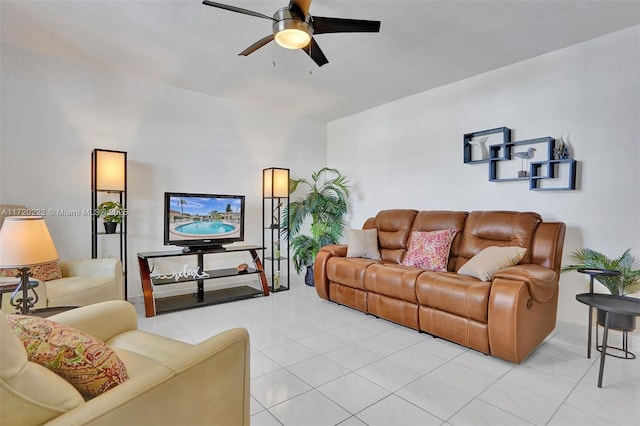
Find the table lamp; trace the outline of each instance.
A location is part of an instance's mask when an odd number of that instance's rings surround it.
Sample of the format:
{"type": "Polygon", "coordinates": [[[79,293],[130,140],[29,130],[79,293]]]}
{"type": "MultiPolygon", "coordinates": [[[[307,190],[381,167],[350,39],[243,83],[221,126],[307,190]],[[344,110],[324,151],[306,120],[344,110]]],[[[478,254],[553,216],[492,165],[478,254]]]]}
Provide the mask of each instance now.
{"type": "Polygon", "coordinates": [[[11,304],[22,314],[29,314],[38,300],[38,295],[29,281],[30,267],[58,260],[59,257],[43,217],[35,216],[6,217],[0,231],[0,267],[7,268],[17,268],[19,272],[16,276],[20,281],[18,286],[11,296],[11,304]],[[35,296],[28,296],[29,288],[35,296]]]}

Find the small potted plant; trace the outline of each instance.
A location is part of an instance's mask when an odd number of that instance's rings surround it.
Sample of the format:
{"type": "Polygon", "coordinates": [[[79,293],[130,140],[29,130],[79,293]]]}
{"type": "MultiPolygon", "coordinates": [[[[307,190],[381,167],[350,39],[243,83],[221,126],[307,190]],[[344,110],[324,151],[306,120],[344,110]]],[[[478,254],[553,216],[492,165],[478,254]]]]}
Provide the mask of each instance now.
{"type": "Polygon", "coordinates": [[[295,201],[291,202],[285,214],[289,221],[284,221],[282,234],[290,238],[293,254],[292,258],[295,269],[299,273],[306,268],[305,283],[310,286],[314,286],[313,273],[313,265],[317,254],[324,245],[338,244],[345,226],[344,217],[347,211],[347,200],[349,193],[348,180],[335,169],[326,167],[312,173],[310,181],[304,178],[298,179],[290,179],[289,192],[292,193],[300,186],[308,187],[308,191],[304,197],[300,197],[295,201]],[[310,235],[301,234],[301,227],[307,218],[311,218],[310,235]]]}
{"type": "MultiPolygon", "coordinates": [[[[596,276],[595,279],[606,287],[612,295],[623,296],[634,292],[640,290],[640,265],[637,258],[630,253],[630,249],[627,249],[619,258],[611,259],[601,253],[587,248],[580,250],[576,250],[571,256],[580,263],[564,266],[561,270],[562,272],[583,269],[600,269],[616,271],[620,272],[620,275],[612,276],[596,276]]],[[[611,315],[611,328],[625,331],[631,331],[635,329],[636,325],[636,316],[617,314],[611,315]]],[[[598,323],[604,326],[604,315],[598,311],[598,323]]]]}
{"type": "Polygon", "coordinates": [[[98,217],[102,219],[104,223],[105,231],[107,234],[111,234],[115,233],[118,224],[122,222],[125,214],[125,210],[123,206],[119,202],[111,201],[105,201],[98,206],[97,213],[98,217]]]}

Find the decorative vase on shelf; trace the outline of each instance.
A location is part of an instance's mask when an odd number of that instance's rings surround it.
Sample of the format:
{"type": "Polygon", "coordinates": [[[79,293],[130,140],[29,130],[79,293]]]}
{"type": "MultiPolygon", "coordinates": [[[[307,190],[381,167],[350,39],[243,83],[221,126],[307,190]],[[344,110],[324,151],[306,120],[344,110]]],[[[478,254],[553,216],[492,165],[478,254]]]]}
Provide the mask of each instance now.
{"type": "Polygon", "coordinates": [[[104,222],[105,232],[107,234],[114,234],[116,231],[118,223],[116,222],[104,222]]]}
{"type": "Polygon", "coordinates": [[[275,272],[274,277],[274,290],[277,291],[280,289],[280,272],[279,270],[275,272]]]}

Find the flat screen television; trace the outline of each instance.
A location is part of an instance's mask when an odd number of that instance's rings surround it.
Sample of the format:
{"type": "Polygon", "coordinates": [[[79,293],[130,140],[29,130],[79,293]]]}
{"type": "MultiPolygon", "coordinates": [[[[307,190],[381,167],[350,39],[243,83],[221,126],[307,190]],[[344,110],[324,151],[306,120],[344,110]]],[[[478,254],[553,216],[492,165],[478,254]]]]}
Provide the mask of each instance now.
{"type": "Polygon", "coordinates": [[[185,251],[201,251],[219,248],[223,245],[244,240],[245,195],[206,194],[165,192],[164,203],[164,245],[183,246],[185,251]]]}

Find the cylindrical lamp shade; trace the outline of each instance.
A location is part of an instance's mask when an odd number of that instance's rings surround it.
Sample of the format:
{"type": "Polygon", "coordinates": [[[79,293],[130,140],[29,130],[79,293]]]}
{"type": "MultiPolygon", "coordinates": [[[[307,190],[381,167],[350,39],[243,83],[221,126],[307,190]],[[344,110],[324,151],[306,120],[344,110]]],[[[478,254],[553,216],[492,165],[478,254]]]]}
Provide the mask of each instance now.
{"type": "Polygon", "coordinates": [[[117,191],[125,191],[126,167],[126,152],[110,151],[95,149],[95,168],[96,190],[117,191]]]}
{"type": "Polygon", "coordinates": [[[269,168],[263,170],[263,197],[275,197],[286,198],[289,193],[289,169],[277,168],[269,168]]]}
{"type": "Polygon", "coordinates": [[[60,259],[43,217],[29,216],[22,216],[20,217],[6,217],[0,231],[0,267],[15,268],[32,266],[54,261],[60,259]]]}

